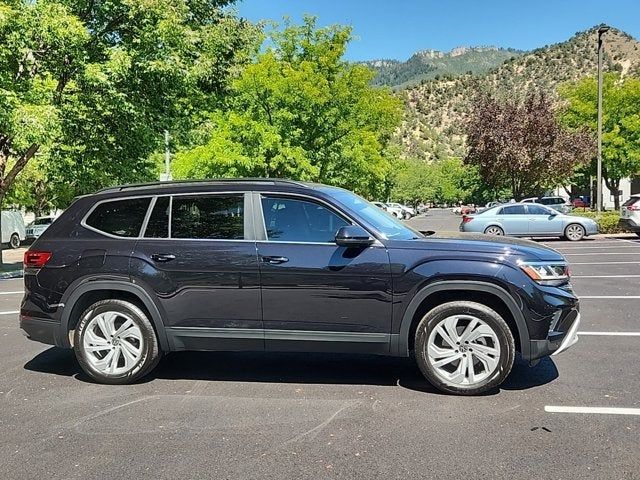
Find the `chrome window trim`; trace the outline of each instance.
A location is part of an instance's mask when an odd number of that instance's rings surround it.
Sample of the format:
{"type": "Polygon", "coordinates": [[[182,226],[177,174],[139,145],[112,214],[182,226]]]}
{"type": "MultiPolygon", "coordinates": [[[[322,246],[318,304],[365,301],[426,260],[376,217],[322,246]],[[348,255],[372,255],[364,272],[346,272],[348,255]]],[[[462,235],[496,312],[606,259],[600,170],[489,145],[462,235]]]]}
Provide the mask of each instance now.
{"type": "Polygon", "coordinates": [[[143,226],[144,224],[144,219],[149,212],[148,208],[149,208],[155,195],[134,195],[122,197],[104,199],[95,203],[84,216],[80,223],[81,226],[89,230],[107,237],[110,238],[124,240],[138,240],[142,238],[140,234],[142,230],[142,225],[138,232],[138,236],[133,236],[129,237],[112,234],[98,229],[86,223],[87,220],[97,207],[105,203],[110,203],[118,201],[141,199],[149,198],[150,199],[145,216],[143,219],[143,226]]]}

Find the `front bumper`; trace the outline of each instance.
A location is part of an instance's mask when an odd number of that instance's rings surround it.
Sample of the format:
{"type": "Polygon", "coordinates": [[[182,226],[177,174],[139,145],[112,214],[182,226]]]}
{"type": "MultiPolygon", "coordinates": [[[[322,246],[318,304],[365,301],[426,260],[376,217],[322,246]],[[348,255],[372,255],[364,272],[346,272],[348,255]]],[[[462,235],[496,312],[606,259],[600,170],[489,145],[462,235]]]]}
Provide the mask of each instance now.
{"type": "Polygon", "coordinates": [[[578,341],[578,331],[581,320],[580,312],[576,309],[572,309],[554,325],[553,324],[546,339],[542,340],[530,340],[530,354],[528,359],[532,362],[539,359],[550,355],[555,356],[565,351],[578,341]]]}

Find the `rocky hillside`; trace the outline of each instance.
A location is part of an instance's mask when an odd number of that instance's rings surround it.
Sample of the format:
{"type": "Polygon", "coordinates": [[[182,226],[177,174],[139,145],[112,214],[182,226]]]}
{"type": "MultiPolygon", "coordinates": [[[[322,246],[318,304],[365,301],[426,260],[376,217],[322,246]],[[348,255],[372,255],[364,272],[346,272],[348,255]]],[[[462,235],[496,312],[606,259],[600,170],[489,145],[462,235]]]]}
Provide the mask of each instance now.
{"type": "Polygon", "coordinates": [[[375,60],[363,63],[374,69],[377,73],[373,83],[377,85],[389,86],[395,89],[408,87],[419,83],[423,81],[438,78],[449,75],[476,74],[483,74],[498,66],[508,59],[516,57],[522,53],[516,50],[493,47],[457,47],[447,53],[435,50],[423,50],[416,53],[404,62],[396,60],[375,60]]]}
{"type": "MultiPolygon", "coordinates": [[[[595,28],[577,34],[566,42],[546,46],[507,60],[498,67],[481,76],[465,74],[436,79],[399,91],[406,105],[404,121],[398,136],[406,156],[415,158],[434,159],[454,155],[464,155],[464,137],[462,133],[461,124],[469,109],[469,102],[478,88],[488,90],[500,95],[520,95],[531,89],[543,90],[552,96],[556,96],[556,88],[560,83],[594,75],[597,71],[597,35],[595,28]]],[[[604,71],[618,71],[625,75],[640,75],[640,42],[622,31],[611,29],[605,36],[604,71]]]]}

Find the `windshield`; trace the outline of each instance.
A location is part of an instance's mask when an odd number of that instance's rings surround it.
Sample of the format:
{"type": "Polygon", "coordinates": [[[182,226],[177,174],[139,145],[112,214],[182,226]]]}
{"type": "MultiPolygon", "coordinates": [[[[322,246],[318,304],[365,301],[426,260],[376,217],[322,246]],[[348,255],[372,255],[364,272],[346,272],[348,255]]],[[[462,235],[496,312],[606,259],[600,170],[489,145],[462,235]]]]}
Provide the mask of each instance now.
{"type": "Polygon", "coordinates": [[[354,211],[387,239],[402,240],[408,240],[422,238],[422,234],[412,229],[364,199],[346,190],[328,187],[320,189],[324,192],[330,195],[350,210],[354,211]]]}
{"type": "Polygon", "coordinates": [[[32,222],[32,225],[47,225],[52,223],[52,219],[50,218],[41,218],[37,219],[32,222]]]}

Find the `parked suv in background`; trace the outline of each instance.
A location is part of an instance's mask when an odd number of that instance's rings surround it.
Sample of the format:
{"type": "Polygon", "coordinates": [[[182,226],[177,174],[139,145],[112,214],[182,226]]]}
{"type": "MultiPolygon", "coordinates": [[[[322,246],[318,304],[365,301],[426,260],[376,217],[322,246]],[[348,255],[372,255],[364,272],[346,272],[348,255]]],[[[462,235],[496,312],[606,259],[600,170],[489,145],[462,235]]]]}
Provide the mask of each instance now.
{"type": "Polygon", "coordinates": [[[50,217],[39,217],[35,219],[26,226],[26,238],[28,241],[32,241],[36,239],[52,224],[55,219],[55,217],[48,216],[50,217]]]}
{"type": "Polygon", "coordinates": [[[621,206],[621,213],[620,226],[635,233],[640,237],[640,194],[634,194],[621,206]]]}
{"type": "Polygon", "coordinates": [[[557,211],[564,214],[569,214],[572,209],[572,205],[569,201],[562,197],[558,196],[552,196],[548,197],[533,197],[524,199],[519,203],[536,203],[544,205],[557,211]]]}
{"type": "Polygon", "coordinates": [[[424,376],[441,391],[476,395],[501,385],[511,370],[517,350],[527,362],[562,352],[576,341],[579,322],[578,298],[572,291],[566,259],[555,250],[527,241],[477,235],[423,236],[351,192],[333,187],[288,180],[182,182],[116,187],[79,198],[41,235],[25,254],[25,292],[20,311],[20,326],[31,339],[72,349],[87,375],[104,384],[130,383],[151,372],[163,354],[181,350],[235,350],[370,353],[405,357],[413,355],[424,376]]]}

